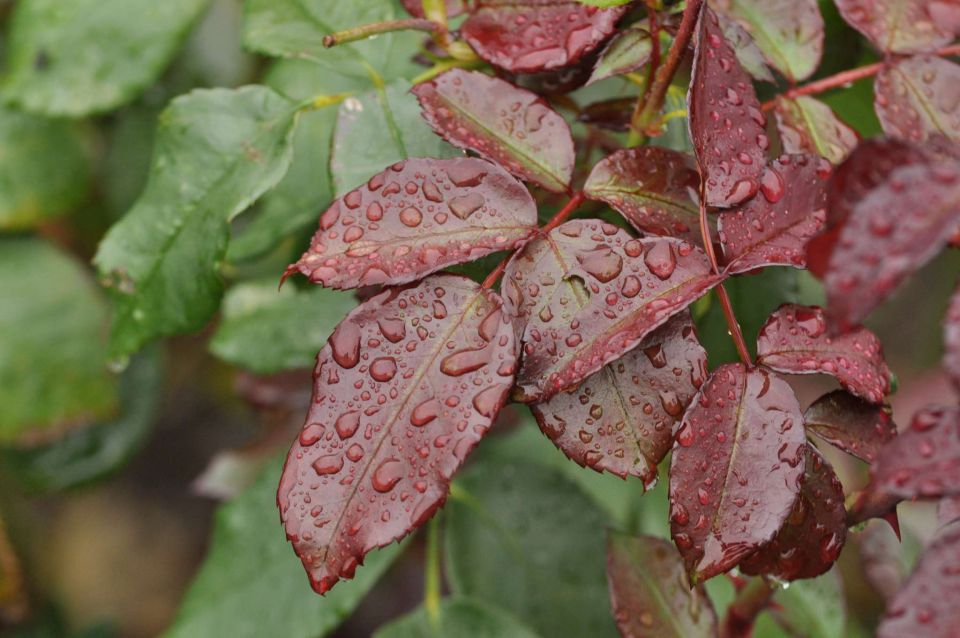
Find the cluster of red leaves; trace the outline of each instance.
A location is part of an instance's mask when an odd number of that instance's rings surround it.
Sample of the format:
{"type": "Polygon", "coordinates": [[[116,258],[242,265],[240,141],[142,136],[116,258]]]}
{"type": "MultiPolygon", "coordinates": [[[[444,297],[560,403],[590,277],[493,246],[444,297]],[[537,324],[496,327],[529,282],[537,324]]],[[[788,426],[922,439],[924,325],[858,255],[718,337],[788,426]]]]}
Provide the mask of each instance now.
{"type": "MultiPolygon", "coordinates": [[[[413,158],[388,167],[332,204],[296,269],[321,285],[344,289],[376,284],[385,287],[343,320],[318,356],[313,401],[302,432],[289,453],[278,495],[284,526],[318,593],[351,576],[367,552],[411,533],[443,504],[452,477],[508,399],[529,404],[543,432],[575,463],[652,483],[670,451],[670,527],[677,551],[654,539],[611,538],[609,577],[617,621],[625,635],[650,635],[636,613],[653,596],[666,598],[696,636],[716,631],[716,619],[702,590],[677,587],[677,573],[694,584],[734,568],[787,580],[818,576],[833,566],[845,542],[848,522],[889,515],[899,500],[960,495],[960,410],[936,407],[920,413],[900,437],[885,405],[892,383],[878,338],[859,323],[906,278],[945,247],[960,225],[960,154],[951,139],[960,136],[954,63],[928,54],[954,37],[958,8],[951,2],[836,0],[844,17],[889,56],[877,78],[877,112],[890,139],[863,142],[825,105],[795,89],[766,106],[758,101],[751,76],[773,80],[769,65],[793,81],[813,72],[822,52],[823,24],[815,1],[799,2],[783,13],[784,29],[809,30],[805,67],[788,66],[759,50],[736,14],[690,1],[687,11],[697,10],[688,110],[694,156],[653,146],[618,150],[596,164],[573,199],[603,202],[623,215],[623,227],[590,218],[538,226],[536,200],[522,181],[552,193],[573,193],[575,146],[569,126],[546,99],[516,84],[550,83],[542,73],[595,64],[594,76],[636,69],[650,58],[647,32],[619,34],[597,55],[627,8],[594,9],[570,0],[481,0],[472,4],[448,2],[452,10],[469,12],[460,33],[480,56],[517,82],[456,69],[413,87],[425,119],[445,140],[475,156],[452,159],[413,158]],[[687,307],[729,277],[771,266],[808,266],[825,280],[827,308],[785,305],[772,314],[757,338],[757,359],[709,371],[687,307]],[[871,463],[872,481],[848,515],[843,487],[808,435],[871,463]],[[499,294],[464,277],[434,272],[499,251],[512,251],[499,294]],[[802,410],[783,374],[831,374],[843,387],[802,410]],[[765,110],[772,109],[784,154],[773,158],[765,110]],[[659,594],[636,578],[640,564],[663,576],[659,594]],[[892,4],[906,6],[910,20],[892,17],[892,4]],[[710,236],[716,227],[720,257],[710,236]]],[[[929,555],[896,599],[881,633],[911,636],[912,623],[929,623],[915,597],[957,575],[944,573],[929,555]]],[[[960,386],[960,292],[946,315],[947,370],[960,386]]],[[[952,566],[960,555],[953,531],[929,550],[952,566]]]]}

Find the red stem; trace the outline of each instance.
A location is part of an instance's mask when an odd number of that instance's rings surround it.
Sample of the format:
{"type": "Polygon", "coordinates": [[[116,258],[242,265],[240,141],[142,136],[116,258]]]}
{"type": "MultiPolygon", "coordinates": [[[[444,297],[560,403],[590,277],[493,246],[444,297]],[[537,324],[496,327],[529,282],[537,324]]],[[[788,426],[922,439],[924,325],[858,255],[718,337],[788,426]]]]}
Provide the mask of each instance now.
{"type": "MultiPolygon", "coordinates": [[[[572,194],[570,199],[565,206],[552,217],[544,226],[539,229],[540,233],[544,234],[548,233],[566,220],[585,200],[585,194],[581,191],[577,191],[572,194]]],[[[503,273],[510,260],[517,251],[514,251],[505,257],[488,275],[481,284],[482,288],[487,289],[492,288],[503,273]]]]}
{"type": "Polygon", "coordinates": [[[660,65],[661,58],[658,15],[657,11],[649,7],[648,8],[651,44],[651,51],[647,81],[647,91],[652,86],[656,72],[660,65]]]}
{"type": "Polygon", "coordinates": [[[742,638],[749,637],[757,617],[770,603],[775,591],[763,578],[755,578],[750,581],[739,593],[728,609],[726,617],[720,629],[720,638],[742,638]]]}
{"type": "MultiPolygon", "coordinates": [[[[816,95],[854,82],[874,75],[884,68],[886,62],[879,62],[841,72],[799,87],[793,88],[783,93],[781,97],[791,99],[803,96],[816,95]]],[[[934,54],[940,56],[960,55],[960,43],[938,49],[934,54]]],[[[762,104],[762,110],[767,111],[773,109],[776,103],[776,98],[762,104]]]]}

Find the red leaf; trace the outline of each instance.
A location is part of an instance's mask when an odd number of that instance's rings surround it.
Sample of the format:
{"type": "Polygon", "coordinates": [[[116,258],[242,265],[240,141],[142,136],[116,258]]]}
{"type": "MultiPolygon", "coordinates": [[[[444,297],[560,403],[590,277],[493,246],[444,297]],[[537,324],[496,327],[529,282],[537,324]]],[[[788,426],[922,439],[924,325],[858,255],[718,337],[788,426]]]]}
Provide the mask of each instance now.
{"type": "Polygon", "coordinates": [[[843,487],[830,465],[812,445],[806,444],[805,472],[799,497],[786,521],[774,539],[740,564],[741,571],[746,574],[755,575],[767,574],[786,581],[804,578],[813,578],[827,572],[837,559],[846,539],[847,526],[843,487]]]}
{"type": "Polygon", "coordinates": [[[671,238],[634,239],[621,228],[596,220],[573,220],[530,242],[507,266],[502,286],[508,311],[517,318],[515,329],[521,335],[525,354],[513,398],[523,402],[545,401],[560,391],[574,387],[590,375],[638,345],[652,331],[699,298],[722,279],[711,272],[709,261],[701,250],[684,241],[671,238]]]}
{"type": "Polygon", "coordinates": [[[396,284],[410,282],[450,265],[471,261],[494,252],[516,248],[537,231],[536,205],[526,188],[497,165],[475,158],[451,159],[412,159],[397,163],[371,178],[368,182],[335,201],[320,218],[320,228],[314,236],[310,248],[291,269],[297,269],[316,283],[339,289],[375,284],[396,284]]]}
{"type": "MultiPolygon", "coordinates": [[[[463,13],[466,9],[465,0],[445,0],[447,17],[454,17],[463,13]]],[[[424,17],[422,0],[401,0],[404,7],[412,16],[419,18],[424,17]]]]}
{"type": "Polygon", "coordinates": [[[279,486],[278,502],[288,537],[305,566],[314,589],[323,594],[341,578],[350,578],[366,553],[402,537],[426,521],[445,500],[451,477],[491,424],[507,397],[516,363],[514,337],[498,296],[465,278],[451,275],[436,275],[413,286],[385,290],[356,308],[340,323],[317,358],[313,402],[298,440],[291,447],[279,486]]]}
{"type": "Polygon", "coordinates": [[[776,79],[767,66],[767,62],[762,52],[749,32],[734,19],[725,17],[722,13],[718,13],[717,18],[726,39],[734,51],[740,63],[747,72],[756,79],[774,83],[776,79]]]}
{"type": "Polygon", "coordinates": [[[730,45],[725,39],[715,14],[705,5],[699,21],[694,64],[688,96],[689,127],[701,173],[706,181],[706,202],[710,205],[728,207],[738,204],[752,197],[760,187],[759,178],[766,165],[766,152],[769,142],[765,132],[765,121],[750,78],[740,65],[730,45]]]}
{"type": "Polygon", "coordinates": [[[641,478],[648,489],[657,479],[657,466],[671,448],[673,426],[680,418],[706,377],[706,353],[697,339],[689,312],[682,312],[648,335],[639,346],[592,375],[573,391],[558,393],[545,403],[533,404],[531,408],[542,430],[564,454],[579,464],[599,472],[606,471],[625,477],[631,475],[641,478]]]}
{"type": "Polygon", "coordinates": [[[723,365],[713,372],[688,410],[676,435],[678,445],[674,449],[670,469],[671,534],[683,557],[692,582],[698,582],[728,570],[775,536],[794,506],[804,470],[805,439],[799,405],[789,385],[775,374],[762,368],[747,369],[740,363],[723,365]]]}
{"type": "Polygon", "coordinates": [[[859,136],[856,131],[840,120],[829,106],[812,97],[802,96],[794,99],[777,98],[774,112],[783,148],[786,153],[806,153],[820,155],[834,164],[840,164],[858,144],[859,136]]]}
{"type": "Polygon", "coordinates": [[[761,193],[733,211],[720,214],[718,227],[727,273],[733,274],[773,265],[800,267],[805,266],[805,243],[821,229],[826,216],[826,185],[831,166],[824,160],[810,156],[795,156],[785,155],[772,162],[762,177],[761,193]]]}
{"type": "Polygon", "coordinates": [[[607,545],[607,573],[612,610],[620,633],[624,638],[697,638],[717,635],[717,617],[711,602],[702,586],[691,588],[686,585],[683,562],[669,541],[651,536],[636,537],[616,532],[610,532],[607,545]]]}
{"type": "Polygon", "coordinates": [[[873,462],[880,449],[887,443],[897,436],[897,427],[890,416],[889,407],[874,405],[841,390],[836,390],[821,397],[808,407],[804,414],[804,418],[806,429],[836,447],[869,463],[873,462]]]}
{"type": "Polygon", "coordinates": [[[699,217],[699,206],[696,200],[699,187],[699,175],[688,155],[667,149],[649,146],[618,150],[595,165],[584,187],[587,198],[605,202],[618,211],[639,231],[664,236],[678,237],[700,244],[699,217]]]}
{"type": "Polygon", "coordinates": [[[932,50],[951,41],[960,26],[960,11],[955,0],[835,0],[837,6],[846,22],[862,33],[880,50],[899,53],[908,53],[932,50]]]}
{"type": "Polygon", "coordinates": [[[960,163],[946,160],[934,160],[927,163],[902,166],[893,170],[887,179],[856,204],[841,231],[831,258],[825,282],[828,302],[828,318],[841,330],[846,330],[857,324],[895,289],[901,281],[935,256],[947,242],[960,221],[960,163]]]}
{"type": "Polygon", "coordinates": [[[760,330],[757,343],[757,362],[781,372],[796,374],[828,374],[836,378],[846,390],[870,402],[880,404],[889,392],[891,373],[884,359],[880,339],[864,327],[835,337],[829,336],[823,311],[820,307],[785,304],[775,311],[760,330]]]}
{"type": "Polygon", "coordinates": [[[883,523],[871,523],[858,535],[861,565],[865,581],[886,601],[890,600],[901,587],[906,575],[901,555],[903,551],[897,536],[891,533],[883,523]]]}
{"type": "Polygon", "coordinates": [[[944,367],[956,387],[960,390],[960,286],[953,293],[944,321],[944,348],[945,352],[943,361],[944,367]]]}
{"type": "Polygon", "coordinates": [[[603,9],[588,7],[574,0],[478,0],[475,8],[461,27],[461,34],[482,59],[511,72],[533,72],[570,65],[587,53],[595,49],[615,31],[616,22],[626,11],[626,6],[603,9]]]}
{"type": "Polygon", "coordinates": [[[960,518],[960,497],[956,496],[948,496],[939,500],[937,507],[937,518],[939,526],[944,526],[960,518]]]}
{"type": "Polygon", "coordinates": [[[894,597],[878,627],[877,638],[934,637],[948,638],[957,635],[957,629],[960,625],[960,607],[956,604],[960,596],[960,524],[954,524],[942,529],[928,548],[924,551],[906,584],[894,597]]]}
{"type": "Polygon", "coordinates": [[[636,100],[633,96],[626,98],[613,98],[592,103],[583,108],[577,115],[577,121],[610,130],[622,132],[629,130],[630,121],[636,100]]]}
{"type": "Polygon", "coordinates": [[[957,88],[960,84],[960,66],[942,58],[931,56],[916,56],[901,60],[887,67],[877,75],[875,83],[875,109],[885,133],[893,137],[915,142],[926,140],[930,135],[941,135],[954,140],[960,140],[960,95],[957,88]]]}
{"type": "Polygon", "coordinates": [[[534,182],[551,191],[564,192],[568,189],[574,166],[574,148],[569,126],[544,100],[528,90],[518,88],[503,80],[475,72],[453,69],[428,82],[418,84],[412,89],[418,98],[424,118],[436,132],[453,145],[474,151],[500,164],[521,179],[534,182]]]}

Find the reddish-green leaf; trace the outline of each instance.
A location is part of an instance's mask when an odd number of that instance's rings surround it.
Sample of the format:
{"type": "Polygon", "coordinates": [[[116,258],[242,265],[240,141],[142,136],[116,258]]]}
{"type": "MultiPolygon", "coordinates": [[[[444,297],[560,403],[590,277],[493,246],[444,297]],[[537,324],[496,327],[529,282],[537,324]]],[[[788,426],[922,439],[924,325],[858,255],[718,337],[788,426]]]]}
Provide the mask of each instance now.
{"type": "Polygon", "coordinates": [[[587,85],[606,78],[638,70],[649,61],[653,48],[650,33],[644,29],[636,28],[628,28],[620,31],[615,35],[601,53],[595,65],[587,85]]]}
{"type": "Polygon", "coordinates": [[[775,112],[777,127],[780,134],[783,150],[788,153],[806,153],[820,155],[834,164],[840,164],[858,144],[859,137],[855,130],[838,118],[830,107],[814,98],[805,96],[792,99],[779,97],[776,101],[775,112]]]}
{"type": "Polygon", "coordinates": [[[727,571],[776,535],[795,504],[804,470],[805,439],[800,408],[790,386],[775,374],[763,368],[747,369],[740,363],[723,365],[713,372],[688,410],[677,433],[670,469],[671,536],[682,554],[691,582],[697,582],[727,571]]]}
{"type": "Polygon", "coordinates": [[[960,7],[955,0],[834,0],[846,22],[862,33],[881,51],[907,53],[931,50],[952,40],[960,25],[960,7]]]}
{"type": "Polygon", "coordinates": [[[830,164],[818,157],[799,155],[784,155],[771,163],[761,178],[760,193],[737,209],[720,215],[718,227],[727,272],[733,274],[773,265],[800,267],[805,266],[805,243],[819,231],[825,220],[826,186],[830,171],[830,164]]]}
{"type": "Polygon", "coordinates": [[[703,251],[684,241],[672,238],[634,239],[621,228],[596,220],[573,220],[530,242],[508,265],[502,285],[507,309],[516,317],[515,328],[522,339],[525,354],[513,398],[525,402],[545,401],[561,390],[570,389],[601,368],[638,345],[652,331],[699,298],[721,279],[711,272],[709,261],[703,251]]]}
{"type": "Polygon", "coordinates": [[[306,567],[312,586],[322,594],[342,578],[350,578],[366,553],[400,538],[427,520],[446,497],[450,478],[491,424],[506,399],[513,379],[516,359],[514,337],[498,296],[463,277],[437,274],[414,286],[386,289],[357,308],[340,323],[317,358],[313,401],[298,439],[291,447],[278,490],[278,502],[288,537],[306,567]]]}
{"type": "Polygon", "coordinates": [[[828,374],[836,378],[847,391],[878,405],[890,391],[891,373],[885,361],[879,338],[866,328],[859,328],[838,336],[829,336],[824,311],[820,307],[784,304],[774,312],[760,330],[757,342],[757,362],[781,372],[796,374],[828,374]]]}
{"type": "Polygon", "coordinates": [[[960,222],[960,163],[946,160],[934,160],[926,163],[899,167],[855,205],[840,233],[829,263],[829,271],[825,279],[828,304],[828,315],[833,324],[843,331],[857,324],[889,295],[908,276],[935,256],[947,242],[960,222]]]}
{"type": "Polygon", "coordinates": [[[944,321],[944,367],[956,387],[960,389],[960,286],[953,293],[944,321]]]}
{"type": "Polygon", "coordinates": [[[722,13],[717,15],[720,25],[725,37],[735,53],[740,63],[747,72],[756,79],[774,83],[775,78],[769,68],[762,52],[749,32],[735,20],[725,17],[722,13]]]}
{"type": "Polygon", "coordinates": [[[526,188],[498,165],[477,158],[436,159],[418,158],[399,162],[372,177],[368,182],[336,200],[320,218],[320,228],[314,236],[309,249],[291,269],[297,269],[316,283],[339,289],[376,284],[396,284],[410,282],[450,265],[470,261],[494,252],[514,248],[535,233],[537,224],[536,205],[526,188]]]}
{"type": "Polygon", "coordinates": [[[812,445],[806,444],[805,470],[799,497],[784,524],[774,539],[740,564],[740,570],[749,575],[767,574],[786,581],[819,576],[828,571],[837,559],[846,539],[846,516],[843,487],[830,465],[812,445]]]}
{"type": "Polygon", "coordinates": [[[639,231],[664,236],[679,237],[700,244],[699,209],[696,199],[699,186],[699,176],[689,155],[668,149],[649,146],[641,146],[615,152],[595,165],[583,189],[588,198],[605,202],[617,210],[639,231]]]}
{"type": "Polygon", "coordinates": [[[897,436],[897,427],[890,415],[889,407],[874,405],[842,390],[836,390],[821,397],[808,407],[804,414],[804,418],[806,429],[836,447],[869,463],[873,462],[881,448],[897,436]]]}
{"type": "Polygon", "coordinates": [[[625,477],[631,475],[641,478],[646,487],[651,487],[657,479],[657,466],[671,448],[673,426],[680,418],[706,377],[706,353],[697,339],[689,312],[682,312],[648,335],[637,347],[584,380],[575,390],[555,394],[549,401],[530,406],[542,431],[570,458],[579,464],[599,472],[606,471],[625,477]]]}
{"type": "Polygon", "coordinates": [[[770,143],[765,132],[765,121],[750,78],[741,66],[720,27],[716,15],[705,5],[698,24],[693,72],[688,97],[689,126],[700,170],[706,181],[706,202],[711,205],[727,207],[741,203],[754,195],[760,187],[760,177],[766,165],[766,151],[770,143]]]}
{"type": "Polygon", "coordinates": [[[955,523],[942,530],[921,556],[908,581],[892,600],[880,624],[877,634],[878,638],[934,637],[949,638],[956,636],[960,621],[960,607],[956,604],[960,596],[960,524],[955,523]]]}
{"type": "Polygon", "coordinates": [[[607,545],[607,573],[612,610],[621,635],[625,638],[707,638],[717,635],[717,617],[710,600],[702,586],[691,588],[686,583],[683,561],[669,541],[651,536],[636,537],[617,532],[610,532],[607,545]]]}
{"type": "Polygon", "coordinates": [[[474,151],[500,164],[521,179],[534,182],[549,190],[563,193],[569,186],[574,164],[574,148],[568,124],[544,100],[528,90],[518,88],[503,80],[475,72],[453,69],[428,82],[416,85],[412,90],[419,99],[424,117],[437,133],[456,146],[474,151]]]}
{"type": "Polygon", "coordinates": [[[915,142],[926,140],[930,135],[941,135],[954,140],[960,140],[960,66],[942,58],[931,56],[916,56],[901,60],[887,67],[877,75],[875,86],[875,108],[884,132],[893,137],[915,142]]]}
{"type": "Polygon", "coordinates": [[[477,0],[475,8],[461,27],[462,35],[480,57],[497,66],[513,72],[533,72],[570,65],[597,47],[614,32],[617,20],[625,13],[626,7],[603,9],[588,7],[574,0],[477,0]]]}
{"type": "Polygon", "coordinates": [[[629,131],[630,120],[636,103],[636,97],[621,97],[595,102],[588,105],[577,114],[577,121],[615,131],[629,131]]]}

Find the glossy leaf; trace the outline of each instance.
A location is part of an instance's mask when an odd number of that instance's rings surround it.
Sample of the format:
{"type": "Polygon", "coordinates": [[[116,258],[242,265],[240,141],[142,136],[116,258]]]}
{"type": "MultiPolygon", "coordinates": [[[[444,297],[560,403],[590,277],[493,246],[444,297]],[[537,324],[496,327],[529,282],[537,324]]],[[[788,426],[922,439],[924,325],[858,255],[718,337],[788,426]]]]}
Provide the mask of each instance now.
{"type": "Polygon", "coordinates": [[[757,362],[781,372],[796,374],[828,374],[836,378],[846,390],[874,404],[879,404],[890,391],[891,373],[884,359],[881,342],[877,336],[866,328],[859,328],[844,334],[831,337],[827,331],[827,325],[822,308],[786,304],[774,312],[760,331],[758,338],[757,362]]]}
{"type": "Polygon", "coordinates": [[[730,44],[726,41],[716,15],[708,8],[704,8],[697,28],[696,49],[688,99],[689,127],[701,173],[705,178],[706,201],[708,205],[728,207],[741,203],[754,195],[760,187],[760,178],[766,164],[766,151],[770,143],[765,133],[765,119],[750,78],[740,65],[730,44]]]}
{"type": "Polygon", "coordinates": [[[834,0],[844,20],[864,35],[881,51],[900,53],[910,53],[931,50],[952,40],[960,27],[960,17],[955,0],[834,0]]]}
{"type": "Polygon", "coordinates": [[[586,7],[574,0],[478,0],[475,7],[461,27],[461,35],[482,59],[511,72],[532,72],[567,66],[576,62],[584,55],[595,49],[614,32],[616,23],[627,10],[623,7],[601,9],[586,7]]]}
{"type": "Polygon", "coordinates": [[[287,534],[303,562],[316,592],[325,593],[341,578],[351,578],[366,553],[402,537],[426,521],[446,498],[449,480],[491,424],[506,399],[514,375],[516,359],[512,330],[497,295],[460,276],[441,275],[428,278],[413,287],[387,289],[361,305],[342,320],[317,358],[313,401],[300,436],[290,449],[277,497],[287,534]]]}
{"type": "Polygon", "coordinates": [[[528,90],[518,88],[503,80],[475,72],[453,69],[428,82],[420,83],[412,89],[420,102],[424,117],[435,131],[457,147],[472,150],[501,165],[519,178],[533,182],[551,191],[564,192],[569,187],[574,164],[574,148],[568,125],[544,100],[528,90]]]}
{"type": "Polygon", "coordinates": [[[836,116],[831,108],[815,98],[803,96],[792,99],[778,97],[774,111],[783,149],[787,153],[805,153],[819,155],[825,158],[833,164],[840,164],[858,144],[860,135],[836,116]]]}
{"type": "Polygon", "coordinates": [[[67,3],[56,0],[35,0],[18,4],[12,19],[6,59],[6,75],[2,87],[3,97],[26,110],[48,115],[75,117],[109,110],[129,101],[156,80],[175,54],[187,32],[207,4],[207,0],[168,0],[159,3],[152,0],[77,0],[67,3]]]}
{"type": "Polygon", "coordinates": [[[804,420],[807,431],[812,433],[843,451],[869,463],[873,462],[881,448],[897,436],[897,427],[890,415],[888,407],[874,405],[841,390],[837,390],[822,396],[807,408],[804,414],[804,420]]]}
{"type": "Polygon", "coordinates": [[[717,222],[726,272],[733,274],[773,265],[800,267],[805,266],[805,243],[823,227],[826,216],[826,187],[831,168],[826,161],[812,156],[798,156],[784,155],[771,163],[761,177],[760,194],[733,211],[722,214],[717,222]]]}
{"type": "Polygon", "coordinates": [[[236,638],[259,638],[276,635],[286,638],[314,638],[331,633],[356,607],[403,550],[403,546],[393,546],[370,553],[356,578],[320,598],[307,586],[300,563],[292,553],[276,520],[276,487],[280,472],[279,459],[275,459],[250,488],[218,509],[209,550],[185,596],[171,628],[164,634],[165,638],[229,635],[236,638]]]}
{"type": "Polygon", "coordinates": [[[893,170],[887,179],[857,203],[839,234],[838,242],[832,254],[825,282],[828,304],[828,318],[843,331],[854,326],[894,291],[901,281],[935,256],[946,243],[960,221],[960,163],[936,160],[928,163],[902,166],[893,170]]]}
{"type": "Polygon", "coordinates": [[[960,592],[960,524],[955,523],[943,529],[924,552],[906,584],[893,599],[880,623],[877,633],[878,638],[900,638],[906,636],[940,636],[947,637],[955,634],[960,618],[960,608],[955,604],[960,592]]]}
{"type": "Polygon", "coordinates": [[[537,220],[536,205],[526,188],[498,165],[476,158],[440,160],[425,158],[398,162],[371,177],[368,182],[335,201],[320,218],[320,226],[308,250],[291,269],[297,269],[315,283],[338,289],[354,288],[365,285],[408,283],[450,265],[471,261],[494,252],[515,249],[536,232],[537,220]]]}
{"type": "Polygon", "coordinates": [[[672,431],[706,376],[706,353],[698,341],[688,311],[673,317],[665,324],[648,335],[637,347],[592,375],[572,391],[558,393],[546,402],[532,405],[531,409],[542,431],[573,461],[600,472],[607,471],[623,477],[630,475],[641,478],[646,488],[652,487],[657,478],[657,467],[672,446],[672,431]]]}
{"type": "Polygon", "coordinates": [[[702,586],[691,588],[687,585],[683,561],[670,542],[653,536],[636,537],[616,532],[610,532],[607,545],[607,571],[612,609],[621,635],[626,638],[708,638],[717,634],[717,617],[710,600],[702,586]]]}
{"type": "Polygon", "coordinates": [[[824,23],[816,0],[723,0],[710,5],[739,22],[750,35],[769,63],[792,82],[807,79],[816,69],[823,53],[824,23]]]}
{"type": "Polygon", "coordinates": [[[946,371],[956,387],[960,389],[960,286],[952,295],[944,320],[944,355],[943,364],[946,371]]]}
{"type": "Polygon", "coordinates": [[[716,14],[721,28],[727,41],[734,51],[741,65],[753,78],[773,83],[776,79],[769,68],[762,52],[751,34],[739,23],[735,20],[727,17],[722,12],[716,14]]]}
{"type": "Polygon", "coordinates": [[[633,227],[642,232],[682,238],[692,242],[700,242],[698,197],[699,175],[689,156],[669,149],[647,146],[620,150],[605,158],[594,166],[584,186],[584,193],[591,199],[605,202],[621,213],[633,227]]]}
{"type": "MultiPolygon", "coordinates": [[[[960,97],[956,88],[960,82],[960,66],[945,59],[933,56],[915,56],[900,61],[882,70],[877,76],[875,84],[875,108],[884,132],[889,136],[913,142],[920,142],[933,135],[941,135],[955,141],[960,141],[960,97]]],[[[960,4],[957,9],[960,14],[960,4]]]]}
{"type": "Polygon", "coordinates": [[[628,28],[618,31],[600,54],[587,84],[618,75],[635,71],[641,68],[649,61],[653,48],[650,33],[644,29],[636,28],[628,28]]]}
{"type": "Polygon", "coordinates": [[[59,437],[69,430],[112,417],[118,409],[117,380],[107,370],[107,349],[104,337],[107,320],[107,307],[94,281],[77,261],[41,239],[28,237],[0,239],[0,300],[0,360],[0,444],[39,444],[59,437]]]}
{"type": "Polygon", "coordinates": [[[671,534],[684,560],[691,582],[696,583],[731,569],[745,557],[774,538],[794,507],[804,469],[805,438],[799,405],[789,385],[775,374],[763,368],[748,370],[741,364],[728,364],[715,369],[695,399],[678,429],[670,469],[670,502],[671,534]]]}
{"type": "Polygon", "coordinates": [[[845,543],[847,529],[843,487],[830,465],[812,445],[806,444],[805,470],[799,497],[784,524],[773,540],[743,561],[740,566],[741,571],[750,575],[767,574],[786,581],[820,576],[829,570],[837,559],[845,543]]]}
{"type": "Polygon", "coordinates": [[[508,312],[518,318],[514,327],[523,344],[524,356],[513,398],[525,402],[543,401],[573,386],[638,345],[644,337],[707,292],[720,278],[711,273],[708,259],[701,250],[681,240],[670,238],[634,239],[622,229],[596,220],[573,220],[530,242],[508,265],[501,286],[508,312]]]}
{"type": "Polygon", "coordinates": [[[161,115],[149,185],[131,210],[107,232],[94,260],[115,304],[111,346],[113,356],[125,357],[156,337],[196,330],[216,312],[223,287],[216,266],[224,256],[229,236],[228,222],[283,177],[291,158],[290,139],[296,116],[294,104],[269,89],[255,86],[231,90],[199,90],[176,99],[161,115]]]}
{"type": "Polygon", "coordinates": [[[467,597],[455,597],[441,600],[435,621],[424,606],[380,628],[374,633],[373,638],[447,638],[451,637],[474,638],[541,638],[537,634],[512,615],[494,606],[467,597]]]}

